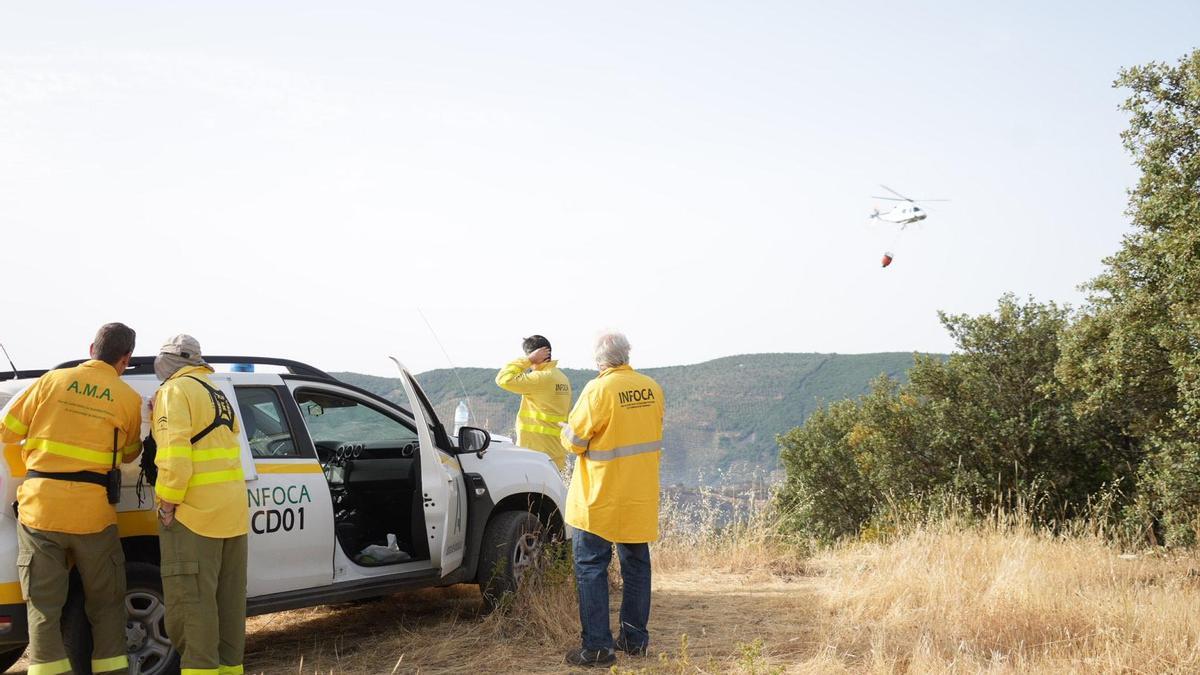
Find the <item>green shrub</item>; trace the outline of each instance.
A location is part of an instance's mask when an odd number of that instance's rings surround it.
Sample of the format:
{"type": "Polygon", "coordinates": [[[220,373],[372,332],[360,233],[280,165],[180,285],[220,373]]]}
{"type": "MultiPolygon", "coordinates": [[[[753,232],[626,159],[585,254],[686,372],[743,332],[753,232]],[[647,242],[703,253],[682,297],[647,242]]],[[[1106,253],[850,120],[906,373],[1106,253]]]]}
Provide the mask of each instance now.
{"type": "Polygon", "coordinates": [[[942,322],[957,342],[957,351],[946,360],[918,357],[905,385],[881,376],[866,396],[825,406],[803,425],[778,438],[787,479],[780,498],[793,515],[790,526],[825,541],[857,532],[888,503],[895,504],[939,494],[965,500],[984,512],[996,506],[1012,506],[1018,500],[1045,522],[1068,520],[1088,509],[1093,495],[1108,485],[1132,484],[1132,466],[1111,460],[1106,434],[1112,429],[1087,424],[1075,412],[1076,397],[1058,384],[1054,370],[1059,357],[1059,336],[1070,321],[1068,309],[1004,296],[995,313],[975,317],[942,315],[942,322]]]}

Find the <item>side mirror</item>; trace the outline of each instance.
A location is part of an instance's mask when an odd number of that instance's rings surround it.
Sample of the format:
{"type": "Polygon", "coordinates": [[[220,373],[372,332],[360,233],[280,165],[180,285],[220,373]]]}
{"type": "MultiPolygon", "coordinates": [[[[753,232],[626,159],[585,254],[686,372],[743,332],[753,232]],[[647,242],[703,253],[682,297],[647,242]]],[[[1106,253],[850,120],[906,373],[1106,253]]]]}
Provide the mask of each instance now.
{"type": "Polygon", "coordinates": [[[465,426],[460,428],[458,435],[458,445],[460,453],[474,453],[481,458],[484,452],[489,446],[491,441],[490,434],[485,430],[473,427],[465,426]]]}

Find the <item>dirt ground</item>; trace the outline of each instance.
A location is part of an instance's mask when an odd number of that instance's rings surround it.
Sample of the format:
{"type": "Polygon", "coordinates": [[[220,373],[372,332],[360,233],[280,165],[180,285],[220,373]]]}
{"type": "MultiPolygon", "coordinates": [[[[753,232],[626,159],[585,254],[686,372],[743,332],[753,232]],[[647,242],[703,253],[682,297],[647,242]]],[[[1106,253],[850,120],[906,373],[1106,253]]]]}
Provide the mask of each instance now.
{"type": "MultiPolygon", "coordinates": [[[[561,623],[556,634],[531,637],[528,630],[511,638],[496,630],[495,619],[484,618],[478,588],[467,585],[399,594],[372,601],[283,612],[248,619],[245,673],[516,673],[555,673],[569,671],[562,661],[566,651],[578,643],[578,619],[565,596],[558,598],[561,623]]],[[[619,653],[619,670],[722,672],[731,660],[756,658],[754,641],[761,638],[774,663],[812,649],[797,631],[810,607],[803,580],[760,575],[698,574],[689,571],[656,573],[651,617],[652,655],[635,659],[619,653]]],[[[620,591],[614,588],[612,610],[614,627],[620,591]]],[[[24,660],[9,672],[26,673],[24,660]]]]}
{"type": "MultiPolygon", "coordinates": [[[[470,585],[398,595],[368,603],[301,610],[251,619],[246,658],[247,672],[280,673],[427,673],[481,672],[557,673],[569,670],[562,661],[566,651],[578,643],[578,617],[563,617],[562,636],[497,638],[480,613],[481,605],[477,589],[470,585]]],[[[651,619],[652,655],[638,659],[619,654],[618,667],[623,670],[673,670],[691,664],[710,672],[724,671],[721,666],[739,658],[754,659],[756,651],[770,654],[772,662],[789,661],[788,656],[812,651],[812,647],[798,631],[812,605],[802,580],[777,577],[667,572],[655,577],[651,619]]],[[[613,626],[617,625],[618,588],[612,595],[613,626]]]]}

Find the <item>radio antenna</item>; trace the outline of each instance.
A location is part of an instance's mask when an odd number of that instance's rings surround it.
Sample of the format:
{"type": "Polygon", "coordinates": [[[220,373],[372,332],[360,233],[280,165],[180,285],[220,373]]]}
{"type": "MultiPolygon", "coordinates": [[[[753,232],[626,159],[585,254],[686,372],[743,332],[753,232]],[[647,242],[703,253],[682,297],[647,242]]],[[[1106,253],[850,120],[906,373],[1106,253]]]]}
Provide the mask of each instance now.
{"type": "Polygon", "coordinates": [[[19,371],[13,363],[6,349],[2,343],[0,343],[0,351],[2,351],[12,370],[15,378],[19,378],[19,371]]]}
{"type": "Polygon", "coordinates": [[[418,306],[416,310],[429,330],[435,342],[444,355],[463,394],[464,400],[466,401],[469,415],[474,418],[470,397],[464,383],[459,375],[458,368],[454,363],[427,317],[418,306]]]}

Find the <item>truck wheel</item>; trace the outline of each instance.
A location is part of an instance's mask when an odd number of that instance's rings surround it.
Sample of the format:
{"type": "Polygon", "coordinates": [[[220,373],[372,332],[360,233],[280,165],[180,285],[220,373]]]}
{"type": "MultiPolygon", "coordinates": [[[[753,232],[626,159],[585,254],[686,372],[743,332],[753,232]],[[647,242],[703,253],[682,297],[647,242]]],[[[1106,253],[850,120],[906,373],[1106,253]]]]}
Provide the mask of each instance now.
{"type": "Polygon", "coordinates": [[[13,648],[7,651],[0,652],[0,672],[7,672],[9,668],[21,658],[25,650],[25,646],[13,648]]]}
{"type": "Polygon", "coordinates": [[[487,526],[483,537],[478,576],[480,587],[487,610],[492,611],[502,604],[506,596],[518,590],[524,577],[540,567],[545,550],[544,528],[536,516],[526,511],[505,511],[493,517],[487,526]]]}
{"type": "MultiPolygon", "coordinates": [[[[170,643],[165,631],[165,608],[159,568],[151,563],[127,562],[126,569],[127,587],[125,601],[127,616],[126,635],[130,675],[179,675],[180,656],[170,643]]],[[[62,623],[64,640],[73,671],[78,675],[91,675],[92,641],[91,628],[84,609],[83,596],[77,576],[73,575],[72,586],[63,613],[62,623]]]]}

